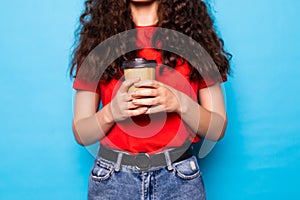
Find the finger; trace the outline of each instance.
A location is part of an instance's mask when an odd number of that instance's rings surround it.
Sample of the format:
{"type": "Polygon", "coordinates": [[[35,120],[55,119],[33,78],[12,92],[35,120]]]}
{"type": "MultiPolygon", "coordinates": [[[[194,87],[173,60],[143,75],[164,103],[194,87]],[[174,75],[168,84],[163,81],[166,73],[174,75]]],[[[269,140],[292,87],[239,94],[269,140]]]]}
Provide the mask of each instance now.
{"type": "Polygon", "coordinates": [[[150,108],[148,108],[145,114],[150,114],[148,115],[156,113],[165,112],[164,108],[160,105],[155,105],[157,106],[153,106],[150,108]]]}
{"type": "Polygon", "coordinates": [[[134,86],[138,88],[141,87],[150,87],[157,88],[161,86],[162,84],[160,82],[153,80],[145,80],[143,81],[139,81],[141,82],[134,83],[134,86]]]}
{"type": "Polygon", "coordinates": [[[141,89],[136,91],[131,94],[132,97],[148,97],[146,96],[151,97],[149,96],[153,97],[158,96],[158,92],[157,89],[145,88],[143,89],[141,89]]]}
{"type": "Polygon", "coordinates": [[[140,80],[140,78],[136,78],[132,79],[128,79],[123,82],[119,90],[122,92],[128,92],[129,87],[130,87],[134,84],[139,82],[140,80]]]}
{"type": "Polygon", "coordinates": [[[127,112],[129,116],[137,116],[143,114],[145,114],[147,112],[148,108],[146,107],[139,107],[139,108],[132,110],[128,110],[128,112],[127,112]]]}
{"type": "Polygon", "coordinates": [[[118,101],[119,103],[128,102],[132,100],[133,99],[131,95],[127,93],[122,93],[118,94],[119,96],[118,97],[118,101]]]}
{"type": "Polygon", "coordinates": [[[133,99],[132,102],[134,105],[143,106],[151,106],[156,105],[160,102],[159,101],[158,97],[154,98],[145,98],[137,99],[133,99]]]}
{"type": "Polygon", "coordinates": [[[127,108],[128,110],[133,109],[135,109],[139,107],[139,106],[132,103],[133,102],[128,102],[127,108]]]}

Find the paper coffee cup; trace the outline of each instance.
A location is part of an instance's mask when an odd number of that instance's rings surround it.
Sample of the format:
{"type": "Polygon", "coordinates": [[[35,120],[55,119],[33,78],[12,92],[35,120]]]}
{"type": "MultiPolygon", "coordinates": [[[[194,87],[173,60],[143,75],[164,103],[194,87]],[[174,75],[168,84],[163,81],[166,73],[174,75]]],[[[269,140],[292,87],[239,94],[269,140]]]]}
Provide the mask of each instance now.
{"type": "MultiPolygon", "coordinates": [[[[136,59],[128,61],[124,61],[122,64],[122,68],[124,69],[125,80],[129,79],[138,78],[143,81],[144,80],[155,80],[155,74],[157,63],[155,60],[147,60],[143,58],[136,58],[136,59]]],[[[128,91],[128,93],[132,92],[138,89],[143,89],[141,88],[136,88],[133,86],[131,86],[128,91]]]]}

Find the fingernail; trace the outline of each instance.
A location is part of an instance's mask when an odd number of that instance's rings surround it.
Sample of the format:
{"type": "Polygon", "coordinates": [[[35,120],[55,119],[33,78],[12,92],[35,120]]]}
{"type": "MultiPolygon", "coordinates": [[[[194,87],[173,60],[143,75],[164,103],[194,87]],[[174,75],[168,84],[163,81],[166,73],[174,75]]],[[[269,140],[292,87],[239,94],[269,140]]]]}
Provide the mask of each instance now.
{"type": "Polygon", "coordinates": [[[132,103],[136,103],[138,101],[134,99],[133,101],[132,99],[132,103]]]}

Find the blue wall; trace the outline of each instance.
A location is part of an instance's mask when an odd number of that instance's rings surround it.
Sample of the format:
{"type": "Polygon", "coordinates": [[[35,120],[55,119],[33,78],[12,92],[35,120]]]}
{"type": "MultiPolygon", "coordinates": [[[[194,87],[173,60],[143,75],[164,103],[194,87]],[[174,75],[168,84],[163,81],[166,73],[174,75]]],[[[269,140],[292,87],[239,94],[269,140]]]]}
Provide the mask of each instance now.
{"type": "MultiPolygon", "coordinates": [[[[280,0],[250,1],[228,0],[218,1],[214,0],[213,7],[216,12],[216,21],[229,50],[233,53],[233,74],[225,84],[229,122],[225,138],[217,144],[211,153],[200,161],[209,200],[229,199],[233,200],[248,199],[296,199],[300,197],[298,193],[298,181],[300,177],[300,122],[300,91],[297,80],[300,75],[300,52],[298,48],[300,44],[300,30],[297,20],[300,16],[300,2],[296,0],[286,1],[280,0]]],[[[87,181],[93,158],[86,149],[77,145],[73,138],[71,130],[72,106],[72,94],[71,84],[66,74],[76,21],[82,7],[82,0],[73,1],[69,0],[64,1],[54,0],[48,1],[26,0],[2,1],[0,16],[1,25],[0,40],[0,95],[0,199],[86,199],[87,181]]]]}

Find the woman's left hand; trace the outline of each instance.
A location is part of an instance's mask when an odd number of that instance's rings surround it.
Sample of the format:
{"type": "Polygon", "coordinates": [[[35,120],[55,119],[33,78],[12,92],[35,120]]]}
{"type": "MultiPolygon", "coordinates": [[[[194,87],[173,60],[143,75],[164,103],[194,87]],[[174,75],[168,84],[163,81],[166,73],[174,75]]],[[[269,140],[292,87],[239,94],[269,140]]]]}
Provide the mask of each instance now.
{"type": "Polygon", "coordinates": [[[149,108],[145,114],[150,114],[161,112],[179,112],[180,106],[179,98],[180,92],[177,90],[160,82],[153,80],[147,80],[145,81],[141,81],[137,83],[134,84],[136,88],[144,88],[142,89],[136,90],[132,95],[133,100],[132,101],[133,104],[137,106],[148,106],[149,108]]]}

